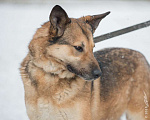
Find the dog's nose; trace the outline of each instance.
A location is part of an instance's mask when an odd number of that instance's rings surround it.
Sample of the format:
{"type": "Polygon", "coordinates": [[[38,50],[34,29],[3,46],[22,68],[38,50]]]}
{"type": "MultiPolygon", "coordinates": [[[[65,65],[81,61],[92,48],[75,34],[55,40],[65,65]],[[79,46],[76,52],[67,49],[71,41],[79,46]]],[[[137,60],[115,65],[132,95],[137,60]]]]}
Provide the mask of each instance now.
{"type": "Polygon", "coordinates": [[[95,69],[93,72],[94,79],[95,79],[101,76],[102,74],[102,73],[99,69],[95,69]]]}

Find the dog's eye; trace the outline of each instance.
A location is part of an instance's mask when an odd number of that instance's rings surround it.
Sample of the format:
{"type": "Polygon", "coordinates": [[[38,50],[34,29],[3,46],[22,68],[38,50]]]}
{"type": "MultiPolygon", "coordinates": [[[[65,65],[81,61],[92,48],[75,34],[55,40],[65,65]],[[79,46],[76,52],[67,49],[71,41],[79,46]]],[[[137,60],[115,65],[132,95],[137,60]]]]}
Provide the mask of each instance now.
{"type": "Polygon", "coordinates": [[[80,46],[74,46],[74,47],[77,51],[82,52],[83,50],[84,49],[80,46]]]}

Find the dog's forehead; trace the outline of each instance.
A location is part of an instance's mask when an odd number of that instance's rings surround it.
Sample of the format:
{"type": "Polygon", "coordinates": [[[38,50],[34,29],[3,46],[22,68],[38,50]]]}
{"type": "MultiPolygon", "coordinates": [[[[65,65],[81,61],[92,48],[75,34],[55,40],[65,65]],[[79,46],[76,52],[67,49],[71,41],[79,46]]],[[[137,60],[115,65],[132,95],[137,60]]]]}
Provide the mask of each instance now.
{"type": "MultiPolygon", "coordinates": [[[[92,35],[92,31],[91,26],[81,19],[71,19],[71,27],[73,30],[80,31],[87,36],[92,35]]],[[[81,34],[81,33],[80,32],[80,34],[81,34]]]]}
{"type": "MultiPolygon", "coordinates": [[[[91,27],[90,25],[86,24],[86,22],[79,19],[71,19],[71,23],[67,26],[65,33],[65,35],[63,35],[68,37],[66,38],[68,38],[73,42],[82,41],[80,40],[87,42],[93,42],[93,38],[91,27]]],[[[95,43],[91,43],[93,44],[95,43]]]]}

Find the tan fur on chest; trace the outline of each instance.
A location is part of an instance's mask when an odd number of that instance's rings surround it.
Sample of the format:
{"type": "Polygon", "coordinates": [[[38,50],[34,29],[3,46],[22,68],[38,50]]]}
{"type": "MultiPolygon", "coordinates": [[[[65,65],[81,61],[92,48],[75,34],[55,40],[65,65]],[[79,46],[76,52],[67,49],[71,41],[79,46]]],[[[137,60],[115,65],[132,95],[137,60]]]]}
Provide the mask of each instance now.
{"type": "Polygon", "coordinates": [[[91,120],[88,118],[91,118],[91,115],[88,114],[85,118],[85,114],[87,114],[87,111],[91,110],[88,108],[87,107],[87,103],[84,101],[79,100],[81,101],[79,102],[75,101],[73,102],[77,102],[75,104],[71,103],[68,102],[68,105],[66,106],[59,104],[61,105],[57,104],[59,105],[55,105],[50,101],[51,100],[47,98],[47,99],[40,97],[42,98],[38,98],[37,105],[32,108],[29,108],[33,105],[29,104],[28,113],[31,113],[32,115],[30,116],[33,116],[33,114],[35,111],[33,111],[33,109],[36,110],[35,117],[36,116],[34,119],[39,120],[78,120],[76,119],[81,120],[85,120],[85,119],[89,120],[87,119],[91,120]],[[84,109],[84,110],[82,109],[83,107],[84,109]]]}

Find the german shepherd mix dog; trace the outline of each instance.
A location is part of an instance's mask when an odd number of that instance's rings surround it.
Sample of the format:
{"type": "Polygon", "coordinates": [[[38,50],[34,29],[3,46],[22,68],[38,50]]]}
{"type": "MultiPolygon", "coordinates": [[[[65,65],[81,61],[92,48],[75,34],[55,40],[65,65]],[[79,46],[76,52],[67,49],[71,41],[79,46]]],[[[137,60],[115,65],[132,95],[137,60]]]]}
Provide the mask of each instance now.
{"type": "Polygon", "coordinates": [[[119,120],[122,115],[126,114],[128,120],[150,120],[150,67],[143,55],[138,52],[129,49],[117,48],[110,48],[99,51],[93,54],[93,49],[94,45],[93,38],[93,34],[101,20],[110,13],[109,12],[98,15],[81,17],[80,19],[69,18],[67,14],[60,6],[56,5],[52,10],[50,14],[49,21],[45,23],[42,27],[38,29],[29,45],[29,52],[22,63],[20,69],[25,91],[25,100],[27,112],[30,120],[119,120]]]}

